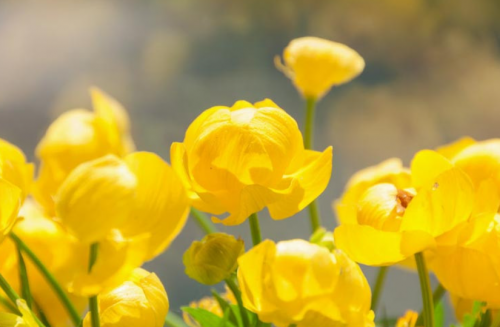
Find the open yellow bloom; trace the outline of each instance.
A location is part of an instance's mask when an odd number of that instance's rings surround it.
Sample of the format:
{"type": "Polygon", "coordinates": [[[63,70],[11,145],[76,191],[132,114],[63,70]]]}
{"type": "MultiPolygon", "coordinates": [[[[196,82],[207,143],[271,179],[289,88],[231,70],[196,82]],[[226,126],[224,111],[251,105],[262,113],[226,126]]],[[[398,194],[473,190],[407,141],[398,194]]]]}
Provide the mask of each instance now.
{"type": "Polygon", "coordinates": [[[305,98],[311,98],[318,99],[328,92],[332,86],[342,84],[351,80],[360,74],[365,67],[365,63],[362,57],[354,50],[345,45],[316,37],[303,37],[292,40],[285,49],[283,55],[284,65],[280,62],[278,56],[275,60],[277,68],[282,71],[285,75],[291,79],[298,90],[305,98]]]}
{"type": "Polygon", "coordinates": [[[98,89],[92,87],[90,91],[94,108],[94,112],[83,109],[74,109],[63,114],[51,124],[45,135],[37,146],[36,155],[40,160],[41,164],[34,192],[35,197],[46,209],[49,213],[54,214],[54,198],[60,186],[72,170],[82,163],[110,154],[121,157],[134,150],[134,146],[129,133],[129,120],[126,112],[117,101],[98,89]]]}
{"type": "Polygon", "coordinates": [[[31,311],[24,300],[17,300],[16,305],[22,316],[14,315],[16,314],[6,313],[0,312],[0,327],[39,327],[31,311]]]}
{"type": "Polygon", "coordinates": [[[283,219],[291,216],[304,208],[323,192],[327,185],[331,174],[332,148],[327,148],[323,153],[304,149],[302,137],[295,120],[270,100],[264,100],[253,105],[245,101],[238,101],[231,107],[214,107],[205,111],[189,126],[183,143],[173,143],[171,149],[172,166],[182,177],[193,201],[193,206],[203,211],[218,215],[228,212],[229,216],[223,220],[213,217],[214,222],[221,222],[226,225],[236,225],[242,223],[249,215],[268,207],[272,219],[283,219]]]}
{"type": "MultiPolygon", "coordinates": [[[[154,273],[150,273],[138,267],[128,279],[119,286],[114,289],[99,296],[100,325],[103,327],[127,327],[136,326],[163,327],[165,322],[165,318],[168,312],[169,304],[167,294],[161,282],[154,273]]],[[[87,314],[84,320],[83,327],[91,327],[90,314],[87,314]]]]}
{"type": "Polygon", "coordinates": [[[301,240],[282,241],[276,244],[271,241],[266,240],[239,258],[238,280],[242,291],[242,298],[245,307],[258,315],[261,321],[272,323],[279,327],[286,327],[294,323],[299,327],[333,327],[341,325],[348,327],[376,326],[373,321],[375,315],[370,311],[371,293],[370,288],[359,266],[351,260],[340,250],[329,251],[323,247],[301,240]]]}
{"type": "Polygon", "coordinates": [[[357,262],[374,266],[395,264],[419,252],[430,249],[450,241],[456,229],[472,219],[497,211],[491,204],[476,201],[476,199],[490,198],[490,193],[495,193],[492,184],[486,184],[482,187],[475,187],[468,176],[444,157],[433,151],[425,150],[417,153],[413,160],[411,168],[412,188],[402,188],[396,183],[389,181],[376,184],[366,189],[356,202],[345,204],[351,209],[343,211],[351,216],[340,219],[347,222],[336,228],[334,235],[338,248],[345,250],[347,254],[357,262]]]}

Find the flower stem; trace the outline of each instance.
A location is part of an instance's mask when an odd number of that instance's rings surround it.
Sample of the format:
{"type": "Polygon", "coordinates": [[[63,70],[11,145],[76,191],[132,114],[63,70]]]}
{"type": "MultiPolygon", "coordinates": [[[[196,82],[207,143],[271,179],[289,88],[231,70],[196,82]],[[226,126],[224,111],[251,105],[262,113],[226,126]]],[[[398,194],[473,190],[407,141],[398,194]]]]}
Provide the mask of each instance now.
{"type": "Polygon", "coordinates": [[[15,233],[11,232],[10,237],[16,244],[28,257],[33,263],[44,277],[55,293],[67,311],[74,325],[77,326],[80,324],[81,319],[80,315],[65,292],[64,290],[55,278],[41,261],[35,254],[15,233]]]}
{"type": "MultiPolygon", "coordinates": [[[[306,112],[304,132],[304,145],[305,149],[313,149],[314,123],[314,118],[316,103],[316,99],[311,97],[306,99],[306,112]]],[[[318,209],[316,199],[310,203],[308,207],[310,218],[311,228],[313,233],[319,228],[321,227],[321,221],[320,214],[318,209]]]]}
{"type": "MultiPolygon", "coordinates": [[[[439,284],[435,289],[433,292],[433,302],[434,304],[438,303],[446,292],[446,289],[441,285],[443,284],[439,284]]],[[[416,326],[421,326],[423,322],[423,309],[419,314],[416,324],[416,326]]]]}
{"type": "Polygon", "coordinates": [[[371,309],[375,312],[376,312],[383,288],[383,287],[389,267],[387,266],[383,266],[379,268],[372,296],[371,309]]]}
{"type": "Polygon", "coordinates": [[[262,240],[260,226],[257,213],[253,213],[255,214],[250,215],[249,220],[253,244],[253,246],[255,246],[259,244],[262,240]]]}
{"type": "Polygon", "coordinates": [[[415,258],[417,266],[418,273],[420,281],[421,290],[423,305],[423,319],[425,327],[434,327],[434,308],[433,299],[428,272],[422,252],[420,252],[415,254],[415,258]]]}
{"type": "MultiPolygon", "coordinates": [[[[12,303],[16,304],[17,300],[21,299],[19,295],[17,293],[8,283],[3,276],[3,275],[0,274],[0,287],[12,302],[12,303]]],[[[32,315],[37,324],[41,327],[45,327],[45,325],[40,321],[36,315],[32,312],[32,315]]],[[[14,313],[19,313],[19,311],[16,306],[16,311],[18,311],[14,313]]]]}
{"type": "Polygon", "coordinates": [[[239,308],[243,323],[243,326],[250,326],[249,320],[246,309],[245,308],[242,300],[241,293],[232,276],[228,278],[225,281],[227,285],[235,297],[239,308]]]}
{"type": "Polygon", "coordinates": [[[31,310],[32,306],[32,298],[30,289],[28,276],[25,262],[20,248],[17,246],[18,261],[19,271],[19,276],[21,288],[21,292],[22,296],[25,300],[27,305],[31,310]]]}
{"type": "Polygon", "coordinates": [[[217,228],[215,226],[209,219],[205,214],[194,208],[192,208],[190,213],[193,218],[194,218],[196,222],[206,234],[216,233],[217,232],[217,228]]]}
{"type": "MultiPolygon", "coordinates": [[[[99,309],[98,304],[98,297],[99,296],[95,295],[89,298],[89,310],[91,318],[91,326],[94,327],[100,327],[99,309]]],[[[90,247],[89,264],[88,268],[88,272],[90,273],[97,259],[98,253],[99,244],[97,243],[93,243],[90,247]]]]}

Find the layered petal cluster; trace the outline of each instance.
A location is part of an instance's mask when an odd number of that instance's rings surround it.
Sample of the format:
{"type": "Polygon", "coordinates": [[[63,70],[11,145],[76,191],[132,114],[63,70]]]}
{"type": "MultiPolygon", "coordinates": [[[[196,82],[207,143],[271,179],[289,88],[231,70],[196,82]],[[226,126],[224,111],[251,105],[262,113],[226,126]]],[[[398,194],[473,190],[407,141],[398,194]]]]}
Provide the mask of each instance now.
{"type": "Polygon", "coordinates": [[[38,177],[34,190],[35,197],[46,209],[50,214],[54,214],[54,199],[61,185],[72,170],[81,164],[108,154],[112,154],[121,157],[134,150],[134,145],[130,135],[130,125],[127,113],[117,101],[97,88],[92,88],[90,92],[94,109],[94,112],[83,109],[76,109],[66,112],[51,124],[44,136],[37,146],[36,154],[40,162],[38,177]]]}
{"type": "Polygon", "coordinates": [[[221,222],[226,225],[236,225],[242,223],[249,215],[268,207],[272,219],[283,219],[291,216],[304,208],[323,192],[329,181],[331,173],[332,149],[328,147],[323,153],[304,149],[302,137],[295,120],[270,100],[264,100],[253,105],[245,101],[238,101],[231,107],[214,107],[205,111],[189,126],[183,143],[173,143],[171,149],[172,166],[180,175],[189,191],[194,207],[215,215],[220,215],[227,212],[229,216],[223,220],[213,217],[214,222],[221,222]]]}
{"type": "Polygon", "coordinates": [[[343,44],[315,37],[303,37],[292,40],[285,49],[283,55],[284,64],[281,63],[277,56],[276,61],[277,68],[281,70],[285,75],[291,79],[298,90],[305,98],[311,98],[318,99],[328,92],[332,86],[343,84],[351,80],[360,74],[365,67],[365,63],[362,57],[354,50],[343,44]]]}
{"type": "MultiPolygon", "coordinates": [[[[63,286],[71,281],[79,259],[78,256],[88,252],[81,248],[77,240],[64,231],[64,229],[44,214],[43,210],[34,203],[31,199],[27,199],[20,212],[22,218],[15,226],[13,230],[28,246],[63,286]]],[[[70,319],[65,309],[51,287],[30,260],[25,260],[31,293],[35,302],[52,326],[57,327],[67,326],[70,319]]],[[[10,285],[20,294],[18,254],[14,242],[7,238],[0,246],[0,270],[10,285]]],[[[87,303],[86,298],[68,294],[77,309],[82,313],[87,303]]]]}
{"type": "MultiPolygon", "coordinates": [[[[110,291],[99,295],[98,301],[100,316],[100,326],[105,327],[121,327],[140,326],[163,327],[165,322],[169,307],[169,301],[165,290],[161,282],[154,273],[150,273],[140,268],[134,270],[127,280],[117,287],[110,291]]],[[[87,314],[83,323],[84,327],[91,327],[90,314],[87,314]]]]}
{"type": "Polygon", "coordinates": [[[373,320],[375,315],[370,311],[371,293],[370,288],[359,266],[351,260],[340,250],[329,251],[325,248],[302,240],[283,241],[276,244],[271,241],[266,240],[239,258],[238,280],[242,291],[243,302],[246,308],[258,315],[260,320],[264,322],[272,323],[279,327],[286,327],[294,323],[298,327],[375,326],[373,320]]]}
{"type": "MultiPolygon", "coordinates": [[[[391,265],[402,261],[418,252],[436,248],[454,240],[459,229],[469,221],[493,214],[498,210],[492,202],[482,200],[496,193],[492,183],[484,183],[479,186],[474,184],[466,173],[439,153],[429,150],[423,150],[416,154],[411,164],[411,182],[410,186],[406,177],[402,180],[398,169],[394,170],[395,174],[384,171],[385,164],[374,169],[378,171],[362,192],[354,192],[359,195],[348,202],[344,202],[344,198],[349,198],[352,192],[349,188],[344,197],[337,204],[339,219],[344,223],[335,230],[336,245],[347,252],[355,261],[369,265],[391,265]]],[[[352,182],[349,187],[357,187],[360,183],[352,182]]]]}
{"type": "Polygon", "coordinates": [[[33,165],[27,162],[24,153],[18,148],[12,144],[0,138],[0,243],[9,232],[17,219],[19,210],[23,202],[30,190],[33,178],[33,165]]]}

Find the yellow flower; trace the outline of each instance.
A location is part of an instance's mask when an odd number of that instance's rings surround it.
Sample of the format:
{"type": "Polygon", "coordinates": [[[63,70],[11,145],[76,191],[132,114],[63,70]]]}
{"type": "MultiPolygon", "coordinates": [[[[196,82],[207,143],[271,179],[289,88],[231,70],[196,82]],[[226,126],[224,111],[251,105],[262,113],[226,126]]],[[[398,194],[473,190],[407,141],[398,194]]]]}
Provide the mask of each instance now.
{"type": "Polygon", "coordinates": [[[8,234],[13,226],[17,218],[19,209],[22,201],[22,193],[21,189],[20,189],[4,179],[0,178],[0,244],[8,234]]]}
{"type": "Polygon", "coordinates": [[[271,241],[266,240],[239,258],[238,282],[241,288],[244,306],[249,310],[257,314],[261,321],[272,323],[279,327],[286,327],[292,324],[303,327],[365,326],[375,326],[373,320],[375,315],[370,311],[371,293],[370,288],[359,266],[351,260],[340,249],[329,252],[326,248],[300,240],[283,241],[276,244],[271,241]]]}
{"type": "Polygon", "coordinates": [[[149,238],[149,248],[146,255],[148,260],[162,252],[171,242],[184,226],[189,210],[189,201],[184,187],[181,180],[170,166],[155,154],[144,152],[139,152],[128,155],[122,160],[114,156],[110,155],[82,164],[72,171],[59,190],[57,204],[57,216],[82,242],[89,243],[98,241],[104,238],[114,229],[119,230],[124,237],[133,237],[143,234],[147,234],[149,238]]]}
{"type": "Polygon", "coordinates": [[[214,285],[229,277],[233,271],[237,268],[237,260],[239,256],[243,254],[245,250],[243,240],[234,238],[234,236],[222,233],[212,233],[207,235],[200,241],[194,241],[184,254],[183,261],[186,268],[186,274],[190,277],[205,285],[214,285]]]}
{"type": "Polygon", "coordinates": [[[236,225],[242,223],[249,215],[268,207],[272,219],[283,219],[291,216],[304,208],[323,192],[328,183],[331,173],[332,149],[328,147],[323,153],[304,149],[302,136],[294,119],[270,100],[265,100],[254,105],[244,101],[238,101],[231,107],[214,107],[205,111],[189,126],[183,143],[173,143],[171,149],[172,166],[182,177],[193,201],[193,206],[203,211],[218,215],[228,212],[229,216],[223,220],[213,217],[214,222],[221,222],[226,225],[236,225]]]}
{"type": "MultiPolygon", "coordinates": [[[[189,304],[189,307],[194,308],[200,308],[208,311],[220,317],[223,317],[223,312],[217,300],[213,297],[205,297],[198,301],[194,301],[189,304]]],[[[183,312],[183,318],[187,325],[191,327],[200,327],[199,323],[195,320],[188,314],[185,312],[183,312]]],[[[226,288],[226,292],[220,296],[231,304],[236,304],[236,300],[234,296],[230,290],[226,288]]]]}
{"type": "Polygon", "coordinates": [[[443,156],[431,150],[424,150],[416,154],[411,164],[411,188],[401,188],[400,184],[390,180],[385,180],[368,188],[354,201],[345,205],[351,207],[343,212],[348,216],[341,219],[346,222],[336,228],[334,234],[337,247],[344,250],[356,262],[374,266],[395,264],[412,256],[416,253],[435,248],[445,242],[449,242],[456,229],[471,219],[496,210],[491,203],[476,203],[476,199],[490,198],[489,193],[496,193],[490,183],[481,188],[475,188],[467,175],[443,156]]]}
{"type": "Polygon", "coordinates": [[[403,317],[400,317],[397,322],[396,327],[415,327],[418,317],[418,313],[414,311],[410,310],[408,310],[403,317]]]}
{"type": "Polygon", "coordinates": [[[129,120],[126,112],[118,102],[98,89],[92,87],[90,91],[94,108],[94,112],[82,109],[77,109],[66,112],[53,122],[38,145],[36,151],[36,155],[40,160],[41,164],[34,192],[35,197],[46,209],[49,213],[54,214],[54,205],[53,200],[60,186],[71,171],[82,163],[110,154],[122,157],[133,150],[134,146],[129,133],[129,120]]]}
{"type": "Polygon", "coordinates": [[[362,57],[354,50],[345,45],[316,37],[302,37],[291,41],[284,51],[283,55],[284,65],[280,62],[279,56],[275,58],[275,62],[278,69],[291,79],[300,93],[306,98],[311,98],[318,99],[322,97],[329,91],[332,86],[343,84],[351,80],[360,74],[365,67],[365,63],[362,57]]]}
{"type": "Polygon", "coordinates": [[[24,300],[17,300],[16,304],[22,316],[17,315],[9,313],[4,313],[0,312],[0,327],[39,327],[31,311],[24,300]]]}
{"type": "MultiPolygon", "coordinates": [[[[154,273],[150,273],[138,267],[128,279],[119,286],[112,290],[99,296],[100,325],[103,327],[125,327],[136,326],[163,327],[169,307],[169,303],[167,294],[161,282],[154,273]]],[[[87,314],[84,320],[83,327],[91,327],[90,314],[87,314]]]]}
{"type": "Polygon", "coordinates": [[[20,188],[22,192],[22,198],[24,199],[31,190],[31,186],[33,179],[34,168],[33,164],[27,162],[24,153],[19,148],[8,142],[0,138],[0,177],[20,188]]]}
{"type": "MultiPolygon", "coordinates": [[[[14,231],[32,250],[63,286],[71,280],[73,271],[75,267],[74,263],[76,254],[74,249],[78,247],[76,240],[65,232],[59,225],[44,215],[44,212],[29,198],[24,204],[20,212],[23,218],[14,226],[14,231]]],[[[27,268],[31,293],[37,305],[44,313],[51,325],[55,327],[63,327],[68,325],[69,317],[65,309],[51,287],[30,260],[25,260],[27,268]]],[[[18,262],[18,256],[14,242],[8,239],[0,245],[0,267],[2,274],[16,291],[20,293],[18,262]]],[[[87,299],[69,294],[72,301],[81,313],[86,306],[87,299]]]]}

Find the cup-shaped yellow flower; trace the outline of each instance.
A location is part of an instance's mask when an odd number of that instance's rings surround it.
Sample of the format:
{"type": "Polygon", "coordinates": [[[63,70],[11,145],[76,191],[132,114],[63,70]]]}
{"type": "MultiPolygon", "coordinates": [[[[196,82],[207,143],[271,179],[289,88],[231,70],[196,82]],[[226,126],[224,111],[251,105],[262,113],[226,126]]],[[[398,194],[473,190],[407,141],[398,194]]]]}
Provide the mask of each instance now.
{"type": "Polygon", "coordinates": [[[354,50],[343,44],[315,37],[303,37],[292,40],[285,49],[283,55],[284,65],[277,56],[275,62],[278,69],[291,79],[298,90],[305,98],[309,98],[318,99],[322,97],[329,91],[332,86],[343,84],[351,80],[360,74],[365,67],[365,63],[362,57],[354,50]]]}
{"type": "Polygon", "coordinates": [[[49,213],[54,214],[54,205],[53,200],[60,186],[72,170],[82,163],[110,154],[121,157],[133,151],[134,145],[131,139],[128,115],[121,105],[113,98],[96,88],[90,89],[94,110],[93,112],[83,109],[74,109],[63,114],[52,123],[37,147],[36,154],[41,163],[37,181],[34,190],[34,194],[37,199],[46,209],[49,213]]]}
{"type": "Polygon", "coordinates": [[[414,157],[411,167],[412,188],[399,189],[397,182],[387,181],[368,187],[355,203],[345,204],[351,206],[350,210],[345,209],[344,213],[351,216],[341,219],[346,222],[337,227],[334,233],[337,247],[344,250],[355,262],[376,266],[395,264],[420,252],[430,249],[435,249],[439,244],[449,241],[446,236],[453,235],[453,231],[474,217],[497,210],[485,201],[476,202],[476,199],[489,198],[488,193],[496,193],[491,184],[476,189],[467,175],[443,156],[431,150],[423,150],[414,157]]]}
{"type": "Polygon", "coordinates": [[[304,208],[323,192],[329,181],[331,173],[332,149],[328,147],[323,153],[304,149],[302,137],[295,120],[270,100],[264,100],[253,105],[245,101],[238,101],[231,107],[214,107],[205,111],[189,126],[183,143],[173,143],[171,149],[172,166],[183,178],[196,208],[216,215],[228,212],[229,216],[223,220],[213,217],[214,222],[221,222],[226,225],[236,225],[242,223],[249,215],[268,207],[272,219],[283,219],[291,216],[304,208]]]}
{"type": "MultiPolygon", "coordinates": [[[[163,327],[165,322],[169,307],[169,303],[167,294],[161,282],[154,273],[150,273],[138,267],[126,281],[116,288],[99,296],[98,303],[100,314],[100,325],[103,327],[125,327],[136,326],[163,327]]],[[[90,314],[87,314],[84,320],[83,327],[91,327],[90,314]]]]}
{"type": "Polygon", "coordinates": [[[212,233],[207,235],[200,241],[194,241],[188,250],[184,253],[183,260],[186,270],[186,274],[190,277],[205,285],[214,285],[229,277],[235,270],[237,266],[237,260],[245,251],[243,240],[234,238],[234,236],[222,233],[212,233]]]}
{"type": "Polygon", "coordinates": [[[350,327],[375,326],[373,320],[375,315],[370,311],[371,293],[370,288],[359,266],[351,260],[340,250],[329,251],[325,248],[302,240],[283,241],[276,244],[271,241],[266,240],[239,258],[238,280],[241,288],[244,306],[249,310],[257,314],[261,321],[272,323],[279,327],[286,327],[294,323],[298,327],[326,327],[343,326],[350,327]]]}

